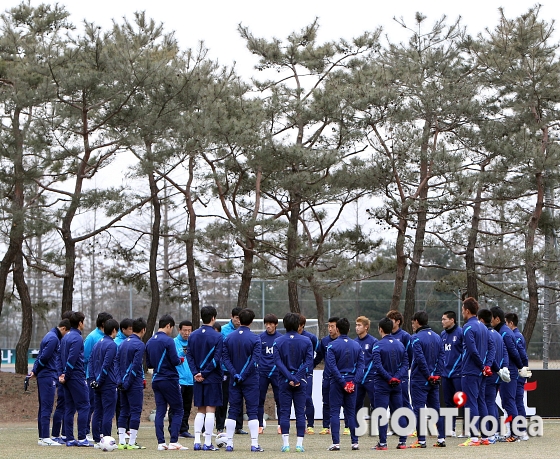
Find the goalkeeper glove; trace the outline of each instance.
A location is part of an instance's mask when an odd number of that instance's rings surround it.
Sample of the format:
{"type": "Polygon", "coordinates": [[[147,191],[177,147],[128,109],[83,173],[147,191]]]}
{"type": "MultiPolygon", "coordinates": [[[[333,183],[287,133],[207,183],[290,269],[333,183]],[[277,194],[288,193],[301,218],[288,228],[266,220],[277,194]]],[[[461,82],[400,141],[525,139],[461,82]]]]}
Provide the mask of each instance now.
{"type": "Polygon", "coordinates": [[[519,376],[520,376],[524,378],[530,378],[532,377],[532,373],[529,369],[528,367],[524,367],[519,370],[519,376]]]}
{"type": "Polygon", "coordinates": [[[388,384],[392,387],[397,387],[401,382],[402,381],[397,378],[392,377],[388,382],[388,384]]]}
{"type": "Polygon", "coordinates": [[[498,374],[502,381],[506,382],[507,383],[511,381],[511,378],[509,370],[507,367],[505,367],[498,371],[498,374]]]}
{"type": "Polygon", "coordinates": [[[493,373],[492,372],[490,367],[489,366],[485,366],[482,372],[483,376],[487,377],[492,376],[493,373]]]}
{"type": "Polygon", "coordinates": [[[348,393],[353,393],[355,389],[355,386],[353,382],[351,381],[347,381],[344,386],[344,390],[348,393]]]}
{"type": "Polygon", "coordinates": [[[428,378],[428,382],[432,385],[439,385],[441,382],[441,376],[437,376],[433,375],[428,378]]]}

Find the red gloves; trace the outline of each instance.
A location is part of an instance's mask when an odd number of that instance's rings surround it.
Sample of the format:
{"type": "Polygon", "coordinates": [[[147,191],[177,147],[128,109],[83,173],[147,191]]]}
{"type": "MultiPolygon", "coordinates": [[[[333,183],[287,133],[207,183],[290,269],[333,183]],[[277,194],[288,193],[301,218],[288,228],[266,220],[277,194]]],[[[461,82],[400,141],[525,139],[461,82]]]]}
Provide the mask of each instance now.
{"type": "Polygon", "coordinates": [[[145,389],[147,385],[147,383],[145,379],[143,379],[143,388],[145,389]]]}
{"type": "Polygon", "coordinates": [[[392,377],[388,382],[388,384],[392,387],[397,387],[401,382],[402,381],[397,378],[392,377]]]}
{"type": "Polygon", "coordinates": [[[352,381],[348,381],[344,386],[344,390],[348,393],[353,393],[355,389],[355,386],[353,382],[352,381]]]}
{"type": "Polygon", "coordinates": [[[483,376],[487,377],[492,375],[494,373],[490,370],[492,369],[488,366],[485,366],[482,372],[483,376]]]}
{"type": "Polygon", "coordinates": [[[184,357],[180,357],[181,363],[182,365],[184,363],[185,359],[184,357]]]}
{"type": "Polygon", "coordinates": [[[441,382],[441,376],[437,376],[433,375],[434,376],[429,376],[428,381],[431,385],[439,385],[441,382]]]}

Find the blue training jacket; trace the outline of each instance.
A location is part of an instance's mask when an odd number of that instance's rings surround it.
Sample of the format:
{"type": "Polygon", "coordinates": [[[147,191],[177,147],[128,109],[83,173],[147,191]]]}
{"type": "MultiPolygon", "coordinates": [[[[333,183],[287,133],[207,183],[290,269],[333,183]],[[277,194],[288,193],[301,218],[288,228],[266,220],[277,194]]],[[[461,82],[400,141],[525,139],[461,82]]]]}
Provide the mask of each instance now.
{"type": "Polygon", "coordinates": [[[312,371],[313,365],[313,347],[310,339],[300,334],[296,331],[290,331],[278,338],[273,345],[275,349],[273,353],[274,361],[278,371],[278,381],[299,383],[303,379],[312,371]]]}
{"type": "Polygon", "coordinates": [[[148,368],[153,368],[152,383],[158,380],[178,381],[179,377],[178,372],[176,367],[182,363],[177,354],[174,340],[162,331],[158,331],[155,335],[150,338],[146,344],[146,363],[148,368]]]}
{"type": "MultiPolygon", "coordinates": [[[[409,369],[412,362],[413,358],[412,348],[410,344],[411,342],[411,335],[400,327],[395,333],[391,333],[391,337],[400,341],[403,345],[407,354],[409,369]]],[[[403,381],[408,381],[409,377],[408,373],[403,376],[403,381]]]]}
{"type": "Polygon", "coordinates": [[[522,362],[524,366],[529,366],[529,361],[528,356],[526,350],[526,344],[525,339],[520,330],[516,327],[513,331],[517,348],[522,362]]]}
{"type": "Polygon", "coordinates": [[[116,337],[115,337],[114,341],[118,348],[127,337],[122,331],[122,330],[119,329],[119,330],[116,337]]]}
{"type": "Polygon", "coordinates": [[[81,331],[75,328],[71,328],[71,330],[62,338],[60,348],[60,357],[62,368],[62,372],[65,376],[65,380],[76,379],[80,379],[85,380],[84,357],[84,340],[83,342],[81,331]]]}
{"type": "Polygon", "coordinates": [[[84,364],[86,372],[86,377],[90,378],[88,371],[88,365],[92,350],[95,344],[105,336],[104,332],[100,328],[96,328],[90,332],[84,341],[84,364]]]}
{"type": "Polygon", "coordinates": [[[192,386],[194,382],[193,377],[188,364],[187,358],[188,340],[183,340],[180,334],[174,338],[177,353],[179,357],[185,359],[183,363],[177,367],[177,369],[179,376],[179,381],[180,385],[192,386]]]}
{"type": "Polygon", "coordinates": [[[356,336],[355,340],[360,346],[362,350],[364,358],[364,375],[359,383],[364,384],[368,382],[373,380],[373,373],[372,369],[373,365],[373,355],[372,351],[374,346],[378,341],[376,338],[369,334],[367,334],[362,338],[356,336]]]}
{"type": "Polygon", "coordinates": [[[408,367],[409,369],[408,355],[403,344],[400,340],[394,338],[393,334],[386,335],[375,344],[372,352],[374,379],[375,384],[387,384],[390,379],[396,378],[404,382],[406,376],[408,376],[408,367]]]}
{"type": "Polygon", "coordinates": [[[57,327],[54,327],[44,336],[40,344],[40,349],[32,370],[34,374],[37,378],[50,377],[58,378],[59,374],[59,364],[60,340],[62,339],[62,335],[57,327]]]}
{"type": "Polygon", "coordinates": [[[463,326],[463,345],[462,368],[462,375],[477,376],[481,375],[487,360],[491,361],[495,352],[493,345],[493,341],[489,340],[488,333],[486,326],[480,322],[475,315],[465,322],[463,326]],[[488,356],[489,351],[491,351],[492,356],[488,356]],[[492,346],[490,350],[488,346],[492,346]]]}
{"type": "Polygon", "coordinates": [[[413,360],[411,366],[411,373],[410,378],[411,382],[425,382],[427,385],[429,376],[441,376],[444,369],[445,357],[443,343],[439,334],[435,332],[428,326],[421,326],[412,337],[411,345],[413,352],[413,360]]]}
{"type": "MultiPolygon", "coordinates": [[[[313,359],[315,360],[320,342],[317,336],[311,333],[304,329],[301,334],[303,336],[307,337],[311,340],[313,349],[313,359]]],[[[313,374],[311,370],[310,375],[312,375],[313,374]]],[[[314,368],[315,364],[313,367],[314,368]]]]}
{"type": "Polygon", "coordinates": [[[493,328],[501,335],[508,353],[509,364],[508,368],[510,372],[511,379],[515,381],[518,377],[518,369],[523,368],[523,363],[518,350],[516,343],[515,336],[513,332],[507,325],[505,322],[501,322],[493,328]]]}
{"type": "Polygon", "coordinates": [[[497,331],[493,329],[491,325],[486,325],[487,327],[490,338],[493,340],[494,344],[495,352],[495,356],[491,366],[492,372],[495,374],[491,377],[490,381],[495,384],[501,383],[501,378],[497,375],[498,371],[503,368],[508,366],[509,362],[508,354],[505,345],[501,336],[497,331]]]}
{"type": "Polygon", "coordinates": [[[274,359],[274,343],[282,334],[277,331],[273,334],[270,334],[266,331],[259,335],[259,339],[261,344],[260,355],[258,363],[258,368],[259,374],[269,378],[278,374],[274,359]]]}
{"type": "Polygon", "coordinates": [[[230,381],[233,385],[233,375],[239,375],[243,381],[247,381],[252,377],[257,375],[257,366],[259,361],[261,350],[261,345],[259,337],[251,331],[249,327],[242,325],[227,336],[223,343],[222,357],[224,364],[232,377],[230,381]]]}
{"type": "Polygon", "coordinates": [[[190,370],[194,377],[200,372],[205,379],[201,384],[220,383],[221,385],[223,372],[221,367],[223,343],[224,340],[222,334],[217,332],[211,325],[202,325],[200,328],[192,332],[189,338],[189,345],[187,349],[187,358],[190,370]]]}
{"type": "Polygon", "coordinates": [[[444,359],[444,365],[441,376],[449,378],[461,377],[463,345],[463,330],[456,323],[452,328],[443,330],[440,335],[443,343],[445,356],[444,359]]]}
{"type": "Polygon", "coordinates": [[[113,339],[106,335],[94,345],[88,365],[90,378],[94,378],[97,382],[100,388],[116,388],[119,381],[117,354],[117,346],[113,339]]]}
{"type": "Polygon", "coordinates": [[[329,334],[321,339],[318,343],[317,349],[315,355],[313,365],[314,369],[324,358],[325,364],[323,374],[323,379],[330,379],[330,371],[326,364],[326,359],[327,349],[330,344],[336,339],[331,338],[329,334]]]}
{"type": "Polygon", "coordinates": [[[346,382],[351,381],[358,383],[362,380],[364,371],[364,358],[362,349],[358,343],[350,338],[346,335],[341,335],[327,347],[326,364],[330,371],[331,382],[335,381],[344,386],[346,382]]]}
{"type": "Polygon", "coordinates": [[[123,390],[128,390],[132,388],[142,388],[144,376],[143,369],[143,359],[145,351],[145,345],[138,335],[133,333],[119,346],[117,354],[119,375],[123,390]]]}

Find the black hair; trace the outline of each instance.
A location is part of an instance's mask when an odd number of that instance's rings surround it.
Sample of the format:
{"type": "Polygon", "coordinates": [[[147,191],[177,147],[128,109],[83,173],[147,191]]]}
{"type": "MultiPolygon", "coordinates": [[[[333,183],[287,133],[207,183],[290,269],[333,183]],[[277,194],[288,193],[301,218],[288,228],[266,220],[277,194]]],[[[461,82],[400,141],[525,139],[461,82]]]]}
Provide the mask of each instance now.
{"type": "Polygon", "coordinates": [[[517,314],[512,312],[508,312],[510,313],[505,314],[505,320],[508,322],[512,322],[515,327],[517,327],[519,319],[517,314]]]}
{"type": "Polygon", "coordinates": [[[336,325],[336,326],[338,330],[341,335],[347,335],[349,331],[350,327],[350,324],[347,318],[341,318],[337,320],[336,325]]]}
{"type": "Polygon", "coordinates": [[[81,312],[77,311],[79,312],[73,312],[69,320],[70,320],[71,326],[73,328],[78,328],[79,324],[85,320],[85,315],[81,312]]]}
{"type": "Polygon", "coordinates": [[[236,307],[232,309],[231,313],[231,317],[234,317],[239,316],[240,311],[241,313],[242,308],[238,307],[236,307]]]}
{"type": "Polygon", "coordinates": [[[66,311],[61,314],[61,319],[70,319],[74,311],[66,311]]]}
{"type": "Polygon", "coordinates": [[[190,320],[184,320],[179,323],[178,328],[180,330],[184,327],[192,327],[193,324],[192,323],[190,320]]]}
{"type": "MultiPolygon", "coordinates": [[[[263,321],[265,324],[268,323],[278,324],[278,319],[276,315],[274,314],[268,314],[264,317],[263,321]]],[[[301,315],[300,317],[300,325],[301,323],[301,315]]]]}
{"type": "Polygon", "coordinates": [[[64,318],[66,319],[61,320],[58,325],[59,328],[65,328],[69,331],[72,327],[69,319],[68,318],[64,318]]]}
{"type": "Polygon", "coordinates": [[[220,324],[216,322],[213,325],[213,327],[216,331],[221,332],[221,328],[222,328],[220,324]]]}
{"type": "Polygon", "coordinates": [[[394,325],[392,320],[387,317],[383,317],[379,322],[379,328],[387,335],[391,333],[394,325]]]}
{"type": "Polygon", "coordinates": [[[428,313],[425,311],[418,311],[413,314],[412,319],[412,320],[416,320],[420,326],[426,326],[428,323],[428,313]]]}
{"type": "Polygon", "coordinates": [[[248,326],[252,323],[255,316],[255,314],[253,310],[247,308],[240,310],[239,316],[240,324],[244,326],[248,326]]]}
{"type": "Polygon", "coordinates": [[[143,329],[144,330],[147,329],[147,323],[144,318],[141,317],[134,320],[132,325],[134,334],[135,333],[141,333],[143,329]]]}
{"type": "Polygon", "coordinates": [[[119,326],[120,330],[125,330],[133,326],[133,319],[129,318],[125,318],[120,322],[119,326]]]}
{"type": "Polygon", "coordinates": [[[112,335],[113,331],[118,331],[119,329],[119,323],[114,319],[108,319],[104,324],[104,334],[108,336],[112,335]]]}
{"type": "Polygon", "coordinates": [[[476,315],[478,311],[479,307],[479,305],[476,299],[472,297],[467,297],[463,302],[462,307],[466,310],[468,310],[472,315],[476,315]]]}
{"type": "Polygon", "coordinates": [[[212,306],[205,306],[200,309],[200,314],[203,324],[209,324],[212,320],[212,319],[217,317],[217,313],[216,309],[212,306]]]}
{"type": "Polygon", "coordinates": [[[161,316],[159,320],[159,325],[158,323],[159,328],[165,328],[168,324],[172,327],[176,326],[175,325],[175,322],[172,316],[168,314],[164,314],[166,315],[161,316]]]}
{"type": "Polygon", "coordinates": [[[493,318],[499,318],[500,322],[505,322],[505,317],[504,312],[499,306],[495,306],[490,309],[490,310],[492,313],[493,318]]]}
{"type": "Polygon", "coordinates": [[[97,328],[101,328],[104,327],[105,322],[110,319],[113,319],[113,316],[110,314],[106,312],[102,312],[98,314],[96,322],[96,326],[97,328]]]}
{"type": "Polygon", "coordinates": [[[446,315],[448,319],[453,319],[455,324],[456,322],[457,324],[457,316],[455,312],[450,310],[449,311],[445,311],[443,314],[445,317],[446,315]]]}
{"type": "Polygon", "coordinates": [[[337,323],[339,319],[339,317],[332,317],[328,319],[328,323],[337,323]]]}
{"type": "Polygon", "coordinates": [[[286,331],[287,332],[297,332],[299,327],[299,318],[297,314],[293,313],[288,313],[284,316],[283,320],[283,324],[286,331]]]}
{"type": "Polygon", "coordinates": [[[400,312],[396,310],[390,310],[385,316],[391,320],[394,320],[395,322],[399,322],[399,327],[402,327],[404,318],[400,312]]]}
{"type": "Polygon", "coordinates": [[[493,316],[491,311],[487,309],[479,309],[478,313],[477,314],[478,319],[482,319],[482,320],[486,325],[490,325],[492,320],[493,316]]]}

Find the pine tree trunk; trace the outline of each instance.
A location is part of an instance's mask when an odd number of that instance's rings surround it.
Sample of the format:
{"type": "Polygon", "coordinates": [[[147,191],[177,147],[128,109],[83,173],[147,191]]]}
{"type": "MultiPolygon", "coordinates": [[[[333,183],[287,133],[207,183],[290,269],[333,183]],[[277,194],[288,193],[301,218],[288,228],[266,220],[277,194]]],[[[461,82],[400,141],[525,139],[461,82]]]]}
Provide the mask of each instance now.
{"type": "Polygon", "coordinates": [[[186,249],[186,262],[190,294],[193,330],[199,328],[200,324],[200,301],[197,284],[194,250],[194,244],[196,233],[196,222],[197,216],[194,207],[192,196],[191,188],[194,178],[194,167],[195,163],[194,156],[191,155],[189,159],[189,176],[185,191],[185,195],[188,217],[188,221],[187,238],[185,243],[186,249]]]}
{"type": "Polygon", "coordinates": [[[403,212],[399,217],[398,233],[397,237],[395,251],[396,249],[396,271],[392,299],[390,309],[393,310],[399,310],[407,264],[407,258],[404,250],[407,224],[407,210],[406,208],[401,211],[403,212]]]}
{"type": "Polygon", "coordinates": [[[33,329],[33,324],[32,307],[29,289],[24,277],[24,268],[23,255],[20,249],[15,258],[13,275],[14,283],[17,289],[20,298],[22,314],[22,324],[20,337],[16,346],[16,355],[15,372],[18,374],[28,374],[28,352],[33,329]]]}
{"type": "Polygon", "coordinates": [[[478,300],[478,285],[475,261],[475,252],[477,244],[477,239],[479,230],[479,226],[482,202],[481,203],[482,190],[483,186],[482,179],[482,174],[484,171],[484,166],[482,166],[481,169],[480,179],[477,188],[476,196],[473,209],[473,213],[468,238],[465,256],[466,277],[467,291],[467,297],[472,297],[478,300]]]}
{"type": "Polygon", "coordinates": [[[307,278],[308,281],[312,289],[315,301],[317,314],[318,326],[318,334],[320,337],[325,324],[324,313],[324,298],[312,276],[307,278]]]}
{"type": "Polygon", "coordinates": [[[301,313],[298,296],[298,285],[296,271],[297,267],[298,243],[298,226],[301,206],[300,197],[297,192],[292,192],[291,207],[289,214],[289,226],[287,236],[287,264],[288,286],[288,296],[290,311],[294,313],[301,313]]]}
{"type": "Polygon", "coordinates": [[[238,295],[237,307],[242,308],[242,309],[247,308],[247,305],[249,294],[252,279],[253,267],[253,263],[254,255],[252,249],[252,241],[247,239],[246,243],[248,247],[243,249],[243,267],[240,286],[239,288],[238,295]]]}

